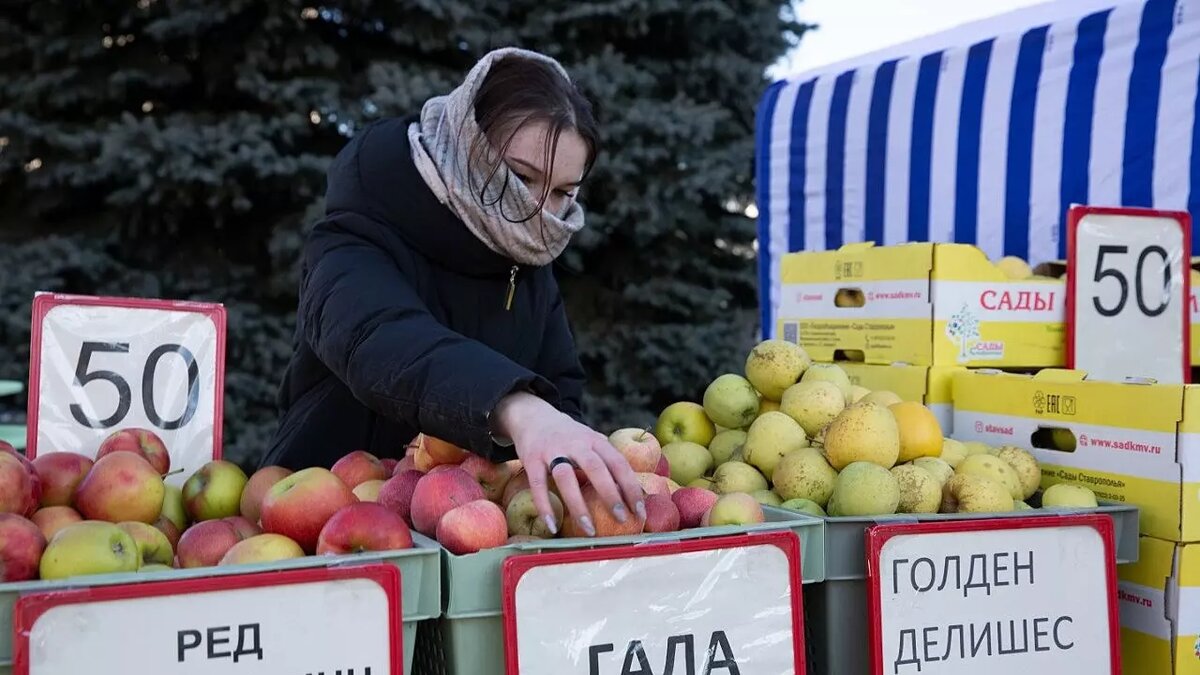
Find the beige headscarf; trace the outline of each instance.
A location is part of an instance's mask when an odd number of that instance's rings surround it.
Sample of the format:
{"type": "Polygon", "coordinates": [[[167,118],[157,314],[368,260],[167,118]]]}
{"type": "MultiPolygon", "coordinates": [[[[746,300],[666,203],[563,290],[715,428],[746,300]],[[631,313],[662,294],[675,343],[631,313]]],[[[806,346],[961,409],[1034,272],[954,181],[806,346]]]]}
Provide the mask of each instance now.
{"type": "MultiPolygon", "coordinates": [[[[419,121],[409,125],[408,134],[416,167],[431,190],[488,248],[521,264],[539,266],[547,265],[560,255],[574,234],[584,227],[584,211],[577,202],[571,201],[564,214],[553,214],[545,210],[523,222],[511,222],[533,213],[538,201],[522,181],[511,175],[503,161],[481,199],[479,192],[484,187],[492,167],[475,164],[469,155],[477,140],[488,143],[476,122],[473,104],[477,92],[492,65],[507,56],[540,60],[551,64],[568,79],[568,75],[558,62],[539,53],[513,48],[504,48],[487,53],[469,72],[463,83],[446,96],[432,98],[423,105],[419,121]]],[[[493,159],[497,156],[491,145],[486,148],[493,159]]]]}

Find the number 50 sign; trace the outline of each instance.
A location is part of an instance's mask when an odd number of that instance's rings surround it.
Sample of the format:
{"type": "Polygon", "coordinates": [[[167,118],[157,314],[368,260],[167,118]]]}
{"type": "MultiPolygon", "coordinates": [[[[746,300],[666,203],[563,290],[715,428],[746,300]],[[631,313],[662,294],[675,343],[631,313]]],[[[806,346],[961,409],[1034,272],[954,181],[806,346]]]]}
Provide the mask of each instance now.
{"type": "Polygon", "coordinates": [[[225,334],[226,318],[224,307],[215,304],[48,294],[37,294],[33,304],[27,454],[31,457],[50,452],[69,451],[93,457],[104,438],[120,429],[148,429],[162,439],[170,453],[173,483],[180,483],[204,463],[221,455],[225,334]]]}
{"type": "Polygon", "coordinates": [[[1147,378],[1164,383],[1184,383],[1189,382],[1190,344],[1189,299],[1190,279],[1191,219],[1187,213],[1145,209],[1074,206],[1070,209],[1068,232],[1067,347],[1068,367],[1086,370],[1092,379],[1118,381],[1128,378],[1147,378]]]}

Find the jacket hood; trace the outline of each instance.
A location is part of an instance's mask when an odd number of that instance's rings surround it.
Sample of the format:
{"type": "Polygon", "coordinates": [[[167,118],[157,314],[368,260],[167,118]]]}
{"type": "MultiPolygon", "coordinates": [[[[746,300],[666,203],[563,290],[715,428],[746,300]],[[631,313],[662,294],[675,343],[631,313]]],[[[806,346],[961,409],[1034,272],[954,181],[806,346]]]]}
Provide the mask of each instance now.
{"type": "Polygon", "coordinates": [[[403,118],[389,118],[370,124],[339,152],[327,170],[326,215],[333,216],[340,212],[357,213],[390,226],[412,247],[438,265],[472,276],[507,275],[516,263],[494,252],[472,234],[463,222],[438,200],[419,173],[413,160],[407,129],[418,117],[414,115],[403,118]]]}

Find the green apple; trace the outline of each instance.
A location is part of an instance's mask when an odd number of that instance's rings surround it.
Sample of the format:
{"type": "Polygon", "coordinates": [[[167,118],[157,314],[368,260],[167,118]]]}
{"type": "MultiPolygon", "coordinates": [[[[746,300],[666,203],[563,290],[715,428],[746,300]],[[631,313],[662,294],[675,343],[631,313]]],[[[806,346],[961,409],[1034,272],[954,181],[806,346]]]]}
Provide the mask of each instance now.
{"type": "Polygon", "coordinates": [[[223,460],[215,460],[209,462],[187,479],[181,491],[187,513],[194,522],[231,517],[239,514],[242,493],[248,481],[248,477],[236,464],[223,460]]]}
{"type": "Polygon", "coordinates": [[[172,522],[178,529],[181,532],[186,529],[188,522],[181,488],[174,485],[166,484],[164,498],[162,507],[161,516],[166,518],[172,522]]]}
{"type": "Polygon", "coordinates": [[[667,444],[662,448],[662,453],[668,460],[671,480],[681,485],[686,485],[697,479],[706,475],[712,467],[712,457],[704,446],[691,442],[681,441],[667,444]]]}
{"type": "Polygon", "coordinates": [[[655,430],[655,436],[662,446],[677,442],[688,442],[707,447],[716,433],[714,425],[701,405],[690,402],[677,402],[664,409],[658,418],[655,430]]]}
{"type": "Polygon", "coordinates": [[[1096,508],[1098,503],[1094,492],[1086,487],[1062,483],[1058,483],[1047,488],[1042,495],[1042,508],[1062,507],[1071,508],[1096,508]]]}
{"type": "Polygon", "coordinates": [[[77,576],[126,572],[133,572],[138,569],[140,562],[137,544],[129,534],[113,523],[89,520],[73,524],[59,531],[48,544],[39,565],[40,578],[44,580],[64,579],[77,576]]]}
{"type": "Polygon", "coordinates": [[[760,401],[758,393],[750,382],[740,375],[732,374],[725,374],[713,381],[706,390],[703,397],[703,407],[706,414],[715,424],[728,429],[737,429],[748,427],[759,414],[760,401]]]}
{"type": "Polygon", "coordinates": [[[174,553],[170,542],[166,534],[153,526],[138,522],[128,521],[117,524],[119,528],[129,534],[134,541],[138,551],[139,567],[152,564],[172,565],[174,558],[174,553]]]}

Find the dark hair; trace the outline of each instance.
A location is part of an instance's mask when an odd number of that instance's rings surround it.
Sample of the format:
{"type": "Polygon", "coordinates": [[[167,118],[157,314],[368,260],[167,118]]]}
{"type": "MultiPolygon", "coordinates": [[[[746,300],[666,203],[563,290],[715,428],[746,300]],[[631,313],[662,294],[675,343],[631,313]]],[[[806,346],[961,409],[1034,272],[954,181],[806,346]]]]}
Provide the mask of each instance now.
{"type": "MultiPolygon", "coordinates": [[[[539,59],[506,57],[493,64],[481,84],[474,101],[475,120],[492,151],[498,154],[494,159],[485,160],[491,167],[483,186],[479,186],[479,200],[489,206],[500,203],[507,188],[508,173],[494,200],[486,199],[487,189],[499,172],[505,155],[517,131],[529,122],[545,122],[548,127],[545,146],[544,166],[548,174],[556,156],[558,140],[563,130],[573,130],[580,135],[588,148],[584,176],[589,174],[595,162],[600,142],[598,127],[591,104],[578,88],[550,63],[539,59]]],[[[524,222],[541,213],[551,188],[547,180],[534,212],[515,220],[503,216],[511,222],[524,222]]],[[[471,158],[480,156],[478,147],[472,147],[471,158]]]]}

